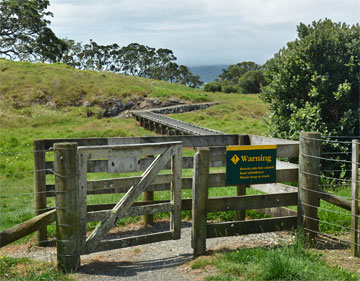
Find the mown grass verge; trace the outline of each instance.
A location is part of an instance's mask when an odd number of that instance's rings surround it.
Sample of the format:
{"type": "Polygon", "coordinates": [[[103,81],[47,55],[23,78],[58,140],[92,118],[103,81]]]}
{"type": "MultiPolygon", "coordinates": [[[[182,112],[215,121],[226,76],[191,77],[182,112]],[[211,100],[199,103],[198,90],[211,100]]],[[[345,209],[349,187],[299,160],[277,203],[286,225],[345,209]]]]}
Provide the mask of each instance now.
{"type": "Polygon", "coordinates": [[[225,281],[246,280],[250,281],[275,280],[279,281],[286,280],[310,280],[315,281],[344,280],[360,280],[357,274],[346,271],[338,267],[332,267],[322,261],[320,254],[313,253],[306,248],[301,235],[298,234],[294,245],[286,245],[275,248],[243,248],[233,251],[221,252],[209,257],[200,257],[191,264],[192,269],[204,268],[210,266],[216,269],[217,273],[206,277],[205,280],[210,281],[225,281]]]}
{"type": "Polygon", "coordinates": [[[55,281],[69,281],[76,280],[67,275],[66,275],[57,270],[55,266],[49,263],[31,260],[27,258],[16,258],[6,257],[0,256],[0,279],[4,281],[6,280],[19,281],[40,281],[44,280],[55,281]]]}

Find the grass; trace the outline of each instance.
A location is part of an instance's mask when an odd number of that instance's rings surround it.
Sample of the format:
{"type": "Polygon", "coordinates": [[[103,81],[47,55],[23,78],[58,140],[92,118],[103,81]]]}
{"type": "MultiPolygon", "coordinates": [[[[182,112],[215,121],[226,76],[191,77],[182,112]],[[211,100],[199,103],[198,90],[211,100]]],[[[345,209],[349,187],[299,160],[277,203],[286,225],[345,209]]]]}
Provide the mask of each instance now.
{"type": "Polygon", "coordinates": [[[191,264],[192,269],[204,268],[208,266],[216,268],[217,274],[205,277],[205,280],[212,281],[225,281],[246,280],[250,281],[271,280],[310,280],[314,281],[343,280],[359,280],[359,276],[337,267],[332,267],[322,261],[321,255],[313,253],[306,248],[301,234],[297,234],[297,239],[293,245],[286,245],[275,248],[243,248],[233,251],[221,252],[209,257],[200,257],[191,264]]]}
{"type": "Polygon", "coordinates": [[[148,96],[156,97],[164,100],[170,97],[196,102],[208,101],[212,100],[211,95],[205,92],[180,85],[166,82],[107,72],[102,72],[78,70],[66,65],[58,63],[52,64],[21,62],[15,62],[4,59],[0,59],[0,104],[5,104],[16,108],[20,108],[37,104],[47,104],[51,103],[60,106],[77,105],[81,104],[85,101],[95,105],[101,104],[108,99],[118,99],[127,100],[138,97],[148,96]]]}
{"type": "Polygon", "coordinates": [[[27,258],[18,258],[4,257],[0,256],[0,274],[1,280],[24,281],[38,281],[45,280],[70,281],[74,280],[68,275],[66,275],[58,271],[55,266],[49,263],[34,261],[27,258]]]}
{"type": "MultiPolygon", "coordinates": [[[[210,93],[160,81],[155,81],[110,73],[75,70],[64,65],[33,64],[25,62],[10,62],[0,58],[0,231],[6,229],[33,217],[34,211],[33,200],[33,166],[32,143],[34,139],[59,138],[116,137],[152,135],[152,133],[139,127],[133,119],[101,118],[102,109],[98,106],[105,100],[113,98],[127,100],[143,96],[154,97],[164,100],[171,98],[176,98],[192,102],[219,101],[219,104],[206,110],[172,115],[173,118],[228,133],[263,135],[266,129],[265,122],[267,107],[256,95],[249,95],[210,93]],[[87,100],[94,106],[90,107],[76,106],[87,100]],[[87,118],[88,109],[95,114],[87,118]]],[[[300,250],[295,247],[287,246],[277,249],[248,249],[223,254],[194,263],[206,263],[216,267],[223,274],[208,280],[236,280],[245,276],[250,280],[283,280],[284,274],[296,279],[298,275],[288,268],[299,267],[303,274],[310,261],[317,264],[314,270],[325,270],[326,266],[321,264],[319,257],[310,254],[302,261],[296,261],[294,254],[305,255],[305,249],[300,250]],[[257,264],[273,269],[271,275],[265,272],[259,273],[257,264]],[[223,261],[217,260],[222,255],[223,261]]],[[[1,258],[1,267],[11,280],[71,280],[65,276],[59,275],[53,267],[48,270],[43,269],[43,264],[31,264],[30,260],[22,259],[1,258]],[[20,266],[27,270],[16,273],[20,266]],[[34,277],[50,273],[49,277],[34,277]],[[33,276],[34,279],[20,279],[27,276],[33,276]],[[10,276],[19,276],[14,279],[10,276]]],[[[319,210],[319,219],[346,226],[350,226],[350,217],[319,210]]],[[[121,195],[88,195],[88,204],[117,202],[121,195]]],[[[209,196],[231,196],[236,194],[236,187],[213,188],[209,192],[209,196]]],[[[235,212],[208,213],[208,220],[235,220],[235,212]]],[[[321,232],[332,233],[344,232],[344,228],[323,223],[319,225],[321,232]]],[[[169,192],[155,192],[155,200],[169,199],[169,192]]],[[[347,212],[323,201],[321,207],[336,211],[347,212]]],[[[350,196],[350,188],[346,188],[334,191],[339,195],[350,196]]],[[[254,211],[247,211],[247,217],[260,218],[264,216],[254,211]]],[[[120,221],[119,225],[136,222],[140,219],[136,217],[120,221]]],[[[96,174],[91,176],[93,180],[117,175],[96,174]]],[[[183,190],[183,198],[191,198],[191,190],[183,190]]],[[[55,236],[55,225],[48,226],[50,236],[55,236]]],[[[338,280],[353,280],[351,276],[344,273],[338,280]]],[[[192,176],[192,170],[183,170],[184,176],[192,176]]],[[[183,212],[183,218],[191,218],[191,212],[183,212]]],[[[34,236],[30,235],[16,243],[28,241],[34,236]]],[[[54,198],[48,200],[48,206],[55,206],[54,198]]],[[[184,149],[184,155],[189,156],[194,151],[184,149]]],[[[249,195],[258,193],[249,189],[249,195]]],[[[91,223],[89,229],[94,228],[95,224],[91,223]]],[[[49,175],[49,180],[54,181],[53,177],[49,175]]],[[[158,215],[159,220],[165,215],[158,215]]]]}
{"type": "Polygon", "coordinates": [[[231,134],[251,134],[264,135],[266,130],[265,116],[266,118],[267,108],[257,95],[229,94],[219,93],[215,93],[212,95],[216,95],[216,100],[220,101],[220,104],[213,106],[206,110],[171,115],[173,118],[208,128],[231,134]]]}

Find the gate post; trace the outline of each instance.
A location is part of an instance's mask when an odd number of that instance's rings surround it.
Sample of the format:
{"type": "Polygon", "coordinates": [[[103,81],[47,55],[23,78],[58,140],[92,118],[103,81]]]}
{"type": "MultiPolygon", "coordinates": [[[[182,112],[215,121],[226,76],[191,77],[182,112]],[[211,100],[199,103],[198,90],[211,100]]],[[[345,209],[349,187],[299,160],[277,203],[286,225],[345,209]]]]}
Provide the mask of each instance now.
{"type": "MultiPolygon", "coordinates": [[[[39,215],[47,211],[46,190],[45,155],[45,142],[42,140],[36,140],[33,142],[34,158],[34,190],[35,216],[39,215]]],[[[35,236],[36,240],[36,244],[39,246],[46,246],[47,242],[47,227],[45,226],[38,231],[35,236]]]]}
{"type": "Polygon", "coordinates": [[[352,240],[351,248],[352,254],[355,258],[359,256],[359,247],[358,242],[359,244],[358,221],[358,212],[359,208],[358,206],[359,172],[358,173],[359,165],[358,161],[359,157],[359,144],[357,139],[353,139],[352,142],[352,193],[351,210],[352,214],[351,221],[351,242],[352,240]]]}
{"type": "Polygon", "coordinates": [[[208,197],[208,187],[209,165],[209,158],[210,152],[209,148],[198,148],[194,156],[194,168],[193,172],[192,193],[192,235],[191,239],[193,251],[193,255],[197,256],[205,254],[206,250],[206,235],[207,219],[206,204],[208,197]]]}
{"type": "Polygon", "coordinates": [[[318,209],[320,201],[318,194],[315,193],[318,189],[320,178],[320,156],[321,146],[320,133],[314,132],[301,132],[300,136],[299,153],[299,178],[298,182],[299,186],[298,193],[298,225],[308,232],[308,237],[312,240],[316,237],[316,233],[319,229],[318,218],[318,209]]]}
{"type": "Polygon", "coordinates": [[[58,143],[54,145],[54,159],[55,183],[57,219],[56,228],[57,250],[57,256],[58,268],[66,272],[75,272],[80,265],[80,226],[78,202],[79,196],[78,171],[79,173],[77,157],[77,143],[58,143]]]}

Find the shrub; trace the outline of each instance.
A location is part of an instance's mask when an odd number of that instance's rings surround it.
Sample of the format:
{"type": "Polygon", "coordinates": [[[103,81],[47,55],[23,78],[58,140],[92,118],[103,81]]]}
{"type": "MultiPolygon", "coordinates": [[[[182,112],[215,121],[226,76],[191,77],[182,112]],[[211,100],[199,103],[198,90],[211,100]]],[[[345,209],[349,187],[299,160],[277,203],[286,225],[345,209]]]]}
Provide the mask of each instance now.
{"type": "Polygon", "coordinates": [[[208,82],[210,83],[205,84],[204,89],[205,91],[210,92],[220,92],[222,91],[222,87],[220,82],[214,81],[212,82],[208,82]]]}

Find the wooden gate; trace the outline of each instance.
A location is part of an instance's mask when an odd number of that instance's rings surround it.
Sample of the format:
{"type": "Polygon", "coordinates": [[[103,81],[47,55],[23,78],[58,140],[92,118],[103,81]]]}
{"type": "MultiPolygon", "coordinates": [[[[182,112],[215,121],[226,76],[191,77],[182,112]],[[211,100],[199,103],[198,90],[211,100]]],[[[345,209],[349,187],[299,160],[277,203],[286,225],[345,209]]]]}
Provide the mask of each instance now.
{"type": "Polygon", "coordinates": [[[155,159],[142,175],[139,181],[133,185],[112,210],[98,212],[98,216],[103,218],[96,228],[87,239],[82,242],[82,253],[86,254],[94,252],[114,249],[173,239],[180,239],[181,223],[181,200],[182,142],[172,142],[168,143],[144,144],[105,146],[81,147],[78,148],[78,152],[80,179],[80,201],[82,206],[80,212],[81,231],[84,238],[86,234],[86,196],[87,174],[87,161],[91,160],[108,158],[109,171],[118,172],[120,165],[122,170],[128,168],[130,170],[137,165],[141,156],[152,155],[158,155],[155,159]],[[170,227],[170,231],[167,231],[149,235],[145,235],[123,239],[103,240],[109,231],[116,223],[119,219],[130,216],[135,216],[139,208],[148,209],[148,213],[171,212],[170,227]],[[141,194],[152,183],[164,166],[171,161],[172,180],[171,189],[171,201],[168,203],[155,204],[131,209],[132,205],[141,194]]]}
{"type": "Polygon", "coordinates": [[[152,144],[108,145],[100,146],[84,146],[77,147],[77,143],[55,143],[54,148],[54,165],[57,219],[57,246],[58,266],[66,271],[76,271],[80,263],[80,255],[90,253],[174,239],[180,239],[181,229],[181,188],[182,166],[182,142],[163,142],[152,144]],[[140,158],[149,155],[156,156],[153,162],[148,166],[140,177],[114,178],[95,181],[105,188],[109,187],[116,190],[120,193],[126,192],[119,202],[111,209],[91,211],[87,202],[88,189],[94,181],[88,181],[88,169],[94,172],[94,164],[99,163],[108,165],[107,169],[108,173],[115,173],[139,171],[140,158]],[[148,214],[170,212],[170,230],[166,231],[119,239],[107,239],[108,231],[122,218],[148,214]],[[170,185],[171,200],[167,202],[149,204],[138,206],[133,202],[152,184],[166,180],[170,185]],[[87,237],[87,225],[88,221],[99,221],[98,227],[87,237]],[[158,175],[159,171],[168,169],[169,163],[171,172],[166,174],[158,175]]]}

